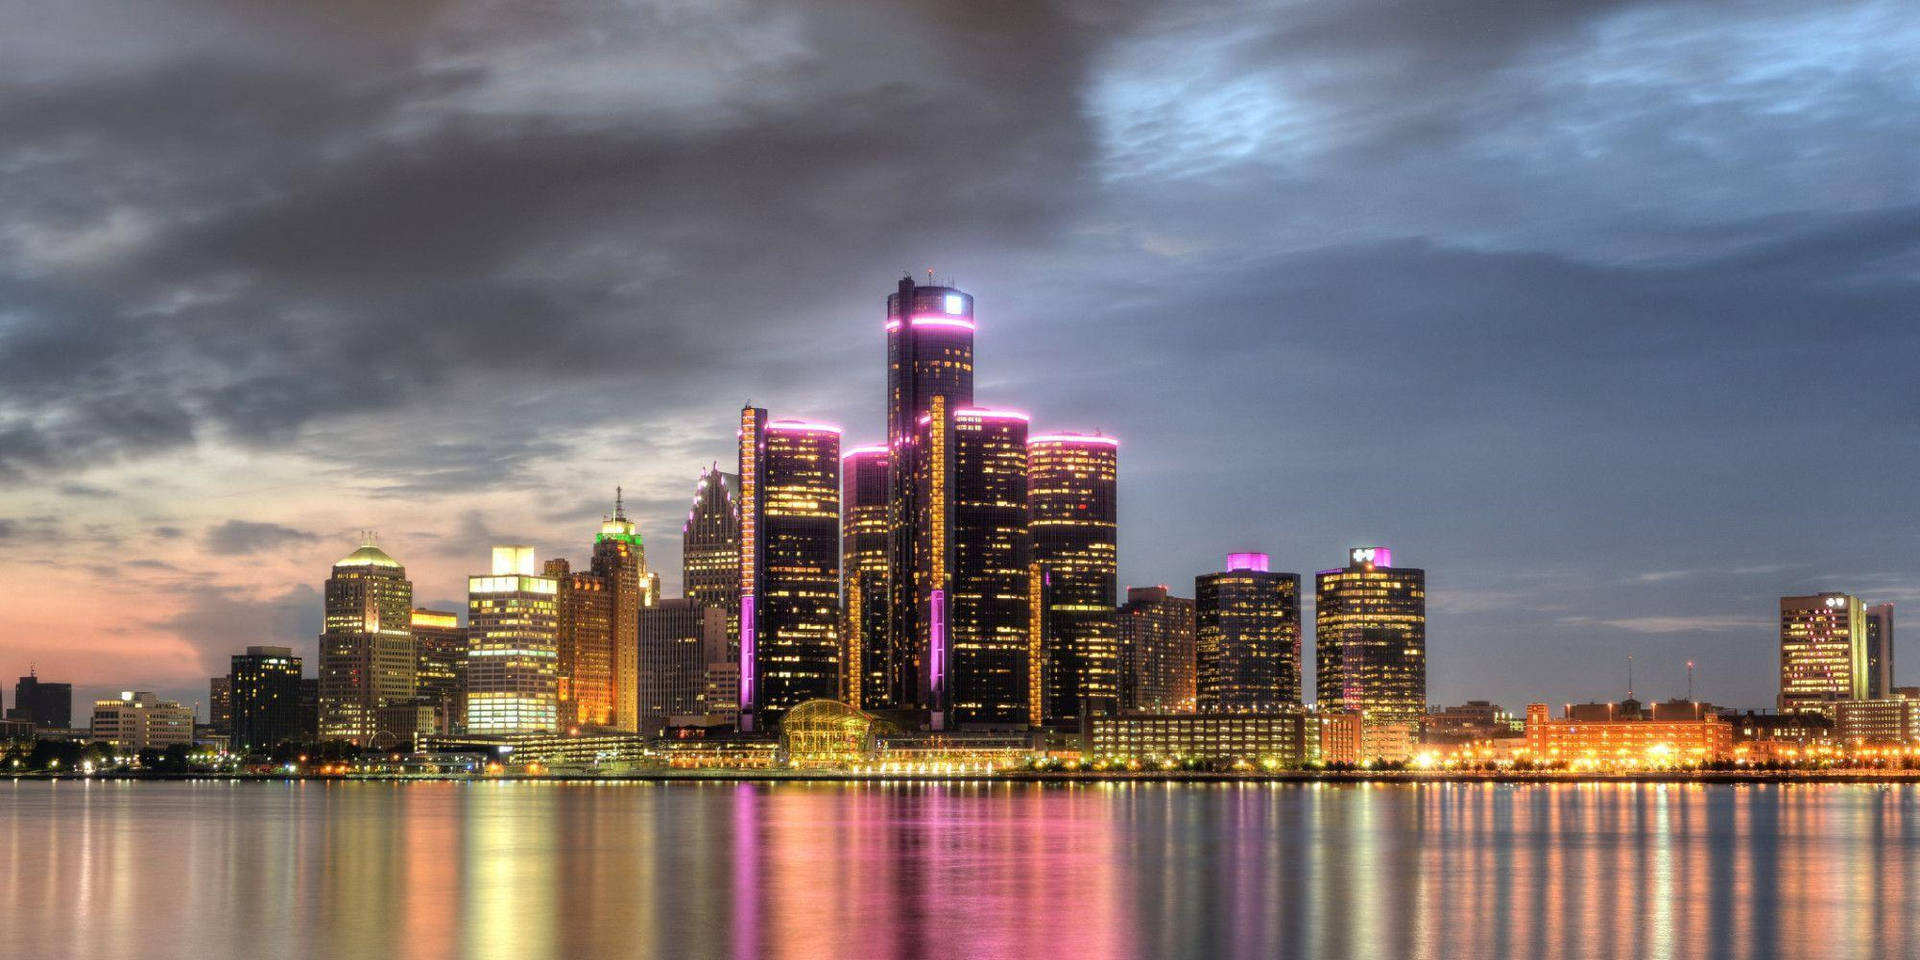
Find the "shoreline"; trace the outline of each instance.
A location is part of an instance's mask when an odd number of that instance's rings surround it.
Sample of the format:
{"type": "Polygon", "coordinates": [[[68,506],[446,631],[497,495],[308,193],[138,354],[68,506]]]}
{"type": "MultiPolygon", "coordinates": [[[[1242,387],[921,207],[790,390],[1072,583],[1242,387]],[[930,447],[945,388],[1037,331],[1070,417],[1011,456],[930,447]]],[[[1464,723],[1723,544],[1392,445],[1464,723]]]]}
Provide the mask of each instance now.
{"type": "Polygon", "coordinates": [[[884,774],[810,770],[717,769],[693,771],[636,771],[603,774],[571,773],[512,775],[372,773],[356,774],[114,773],[85,775],[32,773],[7,774],[14,781],[77,782],[95,781],[324,782],[695,783],[950,783],[1088,785],[1113,784],[1391,784],[1468,783],[1509,784],[1666,783],[1691,784],[1920,784],[1920,770],[1732,771],[1625,771],[1617,772],[1381,771],[1220,773],[1216,772],[1104,772],[908,773],[884,774]]]}

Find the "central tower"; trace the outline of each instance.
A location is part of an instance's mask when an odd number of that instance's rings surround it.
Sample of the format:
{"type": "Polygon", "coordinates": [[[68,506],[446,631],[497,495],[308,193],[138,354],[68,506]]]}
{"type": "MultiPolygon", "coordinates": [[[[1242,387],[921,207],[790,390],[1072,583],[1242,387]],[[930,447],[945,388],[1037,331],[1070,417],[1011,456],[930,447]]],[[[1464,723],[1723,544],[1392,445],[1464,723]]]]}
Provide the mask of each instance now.
{"type": "Polygon", "coordinates": [[[945,410],[972,408],[974,393],[974,340],[973,297],[950,286],[918,286],[911,277],[904,277],[887,302],[888,395],[887,399],[888,495],[887,523],[889,540],[888,583],[887,673],[884,690],[869,691],[862,701],[867,708],[921,708],[920,682],[927,669],[920,597],[924,593],[916,580],[916,561],[928,533],[921,522],[924,509],[916,483],[922,469],[916,436],[934,408],[934,397],[944,397],[945,410]]]}

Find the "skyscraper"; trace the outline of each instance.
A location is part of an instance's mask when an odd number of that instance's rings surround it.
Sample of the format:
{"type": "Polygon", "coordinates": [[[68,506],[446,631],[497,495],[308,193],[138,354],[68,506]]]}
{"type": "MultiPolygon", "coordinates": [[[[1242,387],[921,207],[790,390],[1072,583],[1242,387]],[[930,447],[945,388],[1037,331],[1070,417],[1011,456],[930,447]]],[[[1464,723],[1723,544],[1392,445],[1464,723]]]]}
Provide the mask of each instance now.
{"type": "Polygon", "coordinates": [[[700,606],[689,599],[664,599],[639,615],[638,638],[641,662],[639,699],[640,733],[658,734],[672,717],[706,714],[705,696],[709,663],[726,655],[728,620],[725,608],[700,606]]]}
{"type": "Polygon", "coordinates": [[[325,616],[323,633],[319,636],[320,672],[320,737],[324,740],[346,740],[365,746],[379,733],[379,711],[386,706],[406,702],[414,696],[415,668],[411,629],[412,585],[401,565],[375,545],[370,535],[360,548],[334,565],[324,591],[325,616]]]}
{"type": "Polygon", "coordinates": [[[627,732],[638,731],[639,654],[637,644],[638,611],[653,604],[658,592],[658,578],[647,569],[643,539],[636,525],[625,516],[621,494],[617,487],[614,515],[603,520],[595,539],[591,570],[601,580],[608,595],[608,632],[594,635],[581,663],[585,668],[582,704],[576,722],[592,726],[610,725],[627,732]]]}
{"type": "Polygon", "coordinates": [[[1193,712],[1197,706],[1194,599],[1171,596],[1168,586],[1128,587],[1126,603],[1119,610],[1119,633],[1122,656],[1121,689],[1121,708],[1126,711],[1154,713],[1193,712]]]}
{"type": "Polygon", "coordinates": [[[209,679],[209,725],[214,733],[231,733],[231,676],[216,676],[209,679]]]}
{"type": "Polygon", "coordinates": [[[557,661],[557,580],[535,574],[534,549],[526,546],[495,546],[491,574],[469,576],[468,644],[466,721],[469,734],[487,735],[550,732],[558,729],[556,669],[557,661]]]}
{"type": "Polygon", "coordinates": [[[768,421],[766,410],[749,406],[741,410],[739,460],[741,483],[740,644],[741,727],[750,730],[769,729],[789,709],[809,699],[839,697],[840,678],[838,630],[840,525],[839,429],[835,427],[793,420],[768,421]]]}
{"type": "Polygon", "coordinates": [[[1315,637],[1316,701],[1321,709],[1360,712],[1367,723],[1417,723],[1426,713],[1425,579],[1423,569],[1392,567],[1389,547],[1351,548],[1346,568],[1320,571],[1316,577],[1315,637]]]}
{"type": "MultiPolygon", "coordinates": [[[[973,406],[973,297],[954,288],[938,286],[917,286],[911,277],[904,277],[887,300],[887,446],[889,451],[888,508],[889,559],[886,691],[864,691],[878,703],[900,706],[920,705],[927,674],[923,648],[930,631],[924,621],[928,593],[915,577],[924,555],[922,519],[927,512],[919,496],[923,477],[916,437],[936,398],[942,396],[949,411],[973,406]]],[[[863,636],[863,646],[872,648],[878,640],[863,636]]]]}
{"type": "Polygon", "coordinates": [[[1894,605],[1890,602],[1865,607],[1868,669],[1868,696],[1873,699],[1891,698],[1894,685],[1894,605]]]}
{"type": "Polygon", "coordinates": [[[14,691],[14,706],[6,711],[6,718],[12,720],[26,720],[41,728],[68,729],[72,726],[72,687],[70,683],[51,683],[40,680],[31,668],[29,675],[18,678],[14,691]]]}
{"type": "Polygon", "coordinates": [[[1869,686],[1866,614],[1859,598],[1842,593],[1823,593],[1809,596],[1784,596],[1780,598],[1780,711],[1816,711],[1832,716],[1834,701],[1867,698],[1869,686]]]}
{"type": "Polygon", "coordinates": [[[542,571],[556,583],[556,697],[559,724],[564,728],[611,726],[615,717],[613,694],[615,650],[614,622],[618,615],[615,594],[606,578],[591,573],[573,572],[565,559],[547,560],[542,571]]]}
{"type": "Polygon", "coordinates": [[[231,655],[228,679],[231,696],[231,750],[237,754],[269,750],[284,741],[300,739],[301,660],[288,647],[248,646],[244,654],[231,655]]]}
{"type": "Polygon", "coordinates": [[[1228,555],[1226,571],[1196,577],[1196,661],[1198,709],[1204,712],[1265,712],[1301,706],[1301,624],[1299,610],[1299,578],[1296,574],[1270,572],[1267,554],[1237,553],[1228,555]]]}
{"type": "Polygon", "coordinates": [[[1073,434],[1030,437],[1028,499],[1033,561],[1040,565],[1045,581],[1045,677],[1046,723],[1063,724],[1094,712],[1110,712],[1117,707],[1119,688],[1119,654],[1115,604],[1117,596],[1117,441],[1107,437],[1073,434]]]}
{"type": "Polygon", "coordinates": [[[1031,560],[1028,520],[1028,418],[1017,412],[976,409],[954,410],[944,422],[948,436],[934,440],[945,398],[936,398],[935,409],[921,435],[921,461],[938,482],[922,490],[923,501],[945,517],[946,530],[938,530],[939,518],[930,517],[922,528],[933,534],[924,542],[944,547],[943,578],[926,574],[929,589],[946,591],[937,616],[932,617],[929,647],[935,658],[930,678],[943,686],[930,701],[937,728],[962,725],[1021,726],[1027,725],[1029,668],[1028,570],[1031,560]]]}
{"type": "Polygon", "coordinates": [[[739,475],[721,472],[716,465],[702,470],[683,531],[683,594],[698,606],[721,608],[728,613],[730,642],[737,638],[740,594],[739,573],[740,528],[739,475]]]}
{"type": "Polygon", "coordinates": [[[440,730],[448,735],[464,732],[465,684],[467,634],[455,612],[415,608],[410,616],[416,655],[416,696],[432,704],[438,713],[440,730]]]}
{"type": "Polygon", "coordinates": [[[897,705],[890,696],[896,686],[889,680],[890,659],[888,606],[888,458],[885,446],[855,448],[842,454],[843,547],[842,552],[842,646],[844,700],[858,709],[891,709],[897,705]]]}

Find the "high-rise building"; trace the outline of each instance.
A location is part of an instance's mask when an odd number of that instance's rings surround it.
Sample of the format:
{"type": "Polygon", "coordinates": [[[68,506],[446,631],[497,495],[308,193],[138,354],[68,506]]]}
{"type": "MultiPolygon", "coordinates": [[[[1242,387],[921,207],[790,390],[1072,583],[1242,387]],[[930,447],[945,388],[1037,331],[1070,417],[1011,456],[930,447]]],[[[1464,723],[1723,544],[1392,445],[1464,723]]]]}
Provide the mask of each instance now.
{"type": "Polygon", "coordinates": [[[1351,548],[1346,568],[1320,571],[1316,577],[1315,637],[1316,701],[1321,710],[1360,712],[1367,723],[1418,723],[1426,713],[1425,578],[1422,569],[1393,567],[1391,552],[1387,547],[1351,548]]]}
{"type": "Polygon", "coordinates": [[[269,750],[284,741],[300,739],[301,660],[288,647],[248,646],[245,653],[231,656],[228,678],[232,703],[231,750],[237,754],[269,750]]]}
{"type": "Polygon", "coordinates": [[[792,420],[768,421],[766,410],[748,406],[741,410],[739,460],[741,484],[740,679],[741,727],[748,730],[770,729],[787,710],[808,699],[839,697],[840,675],[838,634],[840,525],[839,429],[831,426],[792,420]]]}
{"type": "Polygon", "coordinates": [[[1128,587],[1126,603],[1120,608],[1118,621],[1122,660],[1121,683],[1121,710],[1129,712],[1154,713],[1184,713],[1196,710],[1195,600],[1171,596],[1168,586],[1128,587]]]}
{"type": "Polygon", "coordinates": [[[231,684],[229,676],[217,676],[209,679],[209,725],[214,733],[226,734],[231,732],[231,684]]]}
{"type": "Polygon", "coordinates": [[[701,607],[689,599],[664,599],[639,615],[638,636],[641,664],[639,701],[640,733],[658,735],[671,718],[706,714],[708,665],[725,657],[729,643],[727,635],[728,611],[719,607],[701,607]]]}
{"type": "Polygon", "coordinates": [[[1267,712],[1301,705],[1301,623],[1299,609],[1299,577],[1291,573],[1270,572],[1268,555],[1257,553],[1229,554],[1225,571],[1196,577],[1196,637],[1197,707],[1204,712],[1267,712]]]}
{"type": "Polygon", "coordinates": [[[590,726],[610,726],[630,733],[638,730],[639,651],[637,645],[638,611],[653,605],[659,593],[658,577],[647,568],[643,539],[636,525],[624,515],[621,492],[617,487],[614,515],[603,520],[595,539],[591,571],[604,582],[610,608],[607,633],[593,635],[577,666],[586,670],[575,679],[586,683],[576,694],[583,699],[575,721],[590,726]]]}
{"type": "Polygon", "coordinates": [[[542,573],[556,583],[556,698],[561,728],[609,726],[615,716],[612,695],[615,654],[613,623],[615,616],[614,595],[605,578],[589,573],[573,572],[565,559],[546,560],[542,573]]]}
{"type": "Polygon", "coordinates": [[[1028,719],[1029,650],[1028,581],[1031,552],[1028,524],[1028,421],[1023,413],[977,409],[947,410],[944,397],[935,396],[929,418],[916,438],[924,481],[919,496],[925,510],[920,568],[928,633],[925,699],[935,729],[962,726],[1025,727],[1028,719]]]}
{"type": "Polygon", "coordinates": [[[842,457],[842,505],[844,517],[842,540],[842,630],[843,700],[858,710],[890,709],[897,706],[890,696],[897,686],[889,680],[890,659],[888,607],[888,562],[890,546],[888,523],[888,455],[884,445],[847,450],[842,457]]]}
{"type": "Polygon", "coordinates": [[[325,585],[325,627],[319,638],[320,680],[320,737],[324,740],[347,740],[360,745],[370,744],[379,733],[380,710],[386,706],[411,701],[416,673],[411,630],[412,586],[402,565],[375,545],[370,536],[358,550],[336,563],[325,585]]]}
{"type": "Polygon", "coordinates": [[[1875,699],[1892,698],[1894,685],[1894,605],[1890,602],[1865,607],[1868,671],[1868,697],[1875,699]]]}
{"type": "Polygon", "coordinates": [[[464,732],[465,684],[467,633],[456,612],[425,609],[414,609],[411,616],[411,626],[416,652],[416,696],[433,705],[438,713],[440,730],[448,735],[464,732]]]}
{"type": "MultiPolygon", "coordinates": [[[[951,410],[973,407],[974,304],[971,296],[950,286],[919,286],[906,276],[887,300],[887,442],[889,461],[887,526],[889,538],[888,628],[885,644],[887,690],[863,690],[863,701],[899,707],[923,705],[928,673],[926,643],[931,631],[925,622],[929,593],[917,578],[925,553],[923,519],[929,514],[921,499],[923,476],[917,439],[922,419],[929,416],[936,396],[951,410]]],[[[881,640],[863,636],[863,647],[874,649],[881,640]]]]}
{"type": "Polygon", "coordinates": [[[116,699],[102,699],[95,702],[90,733],[94,740],[108,743],[117,750],[131,752],[189,744],[193,741],[194,710],[175,701],[162,700],[148,691],[125,691],[116,699]]]}
{"type": "Polygon", "coordinates": [[[320,681],[318,677],[302,676],[300,687],[299,714],[299,736],[302,742],[311,742],[318,739],[320,708],[320,681]]]}
{"type": "Polygon", "coordinates": [[[558,583],[554,578],[535,574],[534,548],[526,546],[495,546],[491,574],[469,576],[469,594],[466,717],[468,734],[490,735],[549,732],[559,730],[556,681],[558,616],[557,605],[558,583]]]}
{"type": "Polygon", "coordinates": [[[1860,599],[1843,593],[1823,593],[1809,596],[1784,596],[1780,598],[1780,711],[1815,711],[1831,717],[1834,701],[1869,697],[1868,653],[1866,615],[1860,599]]]}
{"type": "Polygon", "coordinates": [[[737,643],[740,590],[739,575],[740,526],[739,475],[721,472],[716,464],[702,471],[683,531],[683,595],[697,605],[727,610],[730,643],[737,643]]]}
{"type": "Polygon", "coordinates": [[[51,683],[40,680],[31,668],[29,675],[18,678],[14,690],[14,706],[6,711],[6,719],[28,721],[41,728],[68,729],[72,727],[72,687],[70,683],[51,683]]]}
{"type": "Polygon", "coordinates": [[[1045,582],[1044,643],[1045,720],[1050,724],[1068,724],[1090,714],[1117,710],[1119,691],[1119,647],[1117,623],[1117,441],[1100,435],[1056,434],[1029,438],[1028,501],[1033,561],[1040,565],[1045,582]]]}

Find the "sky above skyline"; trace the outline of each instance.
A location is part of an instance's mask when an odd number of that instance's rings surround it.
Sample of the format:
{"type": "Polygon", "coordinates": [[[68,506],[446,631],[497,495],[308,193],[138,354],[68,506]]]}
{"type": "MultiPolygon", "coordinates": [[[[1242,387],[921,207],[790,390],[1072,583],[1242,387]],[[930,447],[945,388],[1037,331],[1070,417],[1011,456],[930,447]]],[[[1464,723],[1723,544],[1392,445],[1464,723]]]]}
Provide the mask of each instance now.
{"type": "MultiPolygon", "coordinates": [[[[0,673],[75,682],[77,703],[126,687],[204,702],[205,680],[248,643],[315,649],[322,580],[367,528],[410,570],[420,604],[464,609],[464,575],[485,570],[491,543],[522,542],[581,563],[619,484],[671,595],[678,595],[680,526],[702,466],[730,463],[740,404],[843,424],[849,446],[882,436],[884,298],[903,271],[937,271],[977,297],[979,401],[1031,411],[1037,429],[1097,429],[1121,438],[1121,583],[1185,586],[1241,549],[1308,576],[1373,543],[1428,571],[1432,702],[1617,699],[1631,653],[1642,699],[1684,694],[1688,659],[1702,699],[1769,707],[1776,691],[1776,597],[1838,589],[1911,610],[1920,597],[1913,479],[1919,474],[1920,23],[1902,3],[1298,0],[1268,4],[956,2],[288,2],[0,3],[0,486],[0,673]]],[[[1920,684],[1920,654],[1899,628],[1896,682],[1920,684]]]]}

